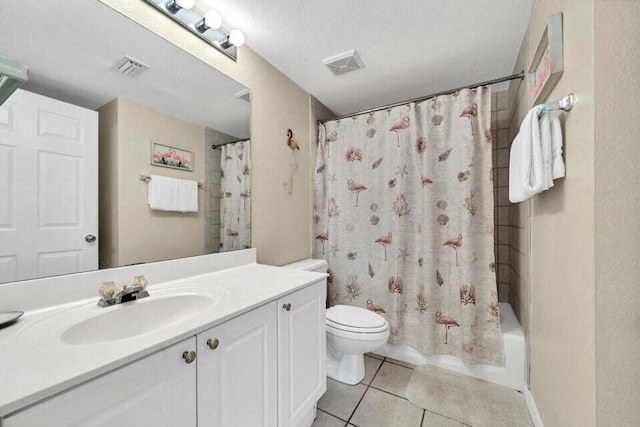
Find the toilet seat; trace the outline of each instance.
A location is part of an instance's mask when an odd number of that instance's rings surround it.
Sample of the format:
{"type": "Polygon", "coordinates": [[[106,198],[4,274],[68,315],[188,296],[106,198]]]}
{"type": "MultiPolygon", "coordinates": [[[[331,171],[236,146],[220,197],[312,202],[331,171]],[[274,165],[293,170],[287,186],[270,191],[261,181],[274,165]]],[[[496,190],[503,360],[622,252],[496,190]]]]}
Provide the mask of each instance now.
{"type": "Polygon", "coordinates": [[[339,331],[355,333],[360,334],[367,334],[384,332],[389,329],[387,322],[382,326],[375,328],[364,328],[353,326],[343,325],[332,322],[329,320],[327,320],[326,325],[328,329],[339,330],[339,331]]]}
{"type": "Polygon", "coordinates": [[[358,334],[378,334],[387,331],[389,328],[388,322],[381,316],[375,313],[365,309],[353,306],[337,305],[326,310],[326,323],[328,330],[332,330],[344,332],[348,332],[358,334]]]}

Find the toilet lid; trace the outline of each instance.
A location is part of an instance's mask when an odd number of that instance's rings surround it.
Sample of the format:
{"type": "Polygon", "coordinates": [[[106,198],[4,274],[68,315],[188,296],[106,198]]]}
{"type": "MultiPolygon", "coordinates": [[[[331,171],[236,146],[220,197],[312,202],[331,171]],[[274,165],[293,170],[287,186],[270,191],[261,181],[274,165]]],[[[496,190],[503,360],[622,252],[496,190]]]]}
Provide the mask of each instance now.
{"type": "Polygon", "coordinates": [[[342,305],[337,305],[326,310],[326,315],[327,325],[339,329],[347,330],[351,331],[356,330],[361,330],[364,332],[376,332],[387,327],[387,321],[381,316],[371,311],[358,307],[342,305]]]}

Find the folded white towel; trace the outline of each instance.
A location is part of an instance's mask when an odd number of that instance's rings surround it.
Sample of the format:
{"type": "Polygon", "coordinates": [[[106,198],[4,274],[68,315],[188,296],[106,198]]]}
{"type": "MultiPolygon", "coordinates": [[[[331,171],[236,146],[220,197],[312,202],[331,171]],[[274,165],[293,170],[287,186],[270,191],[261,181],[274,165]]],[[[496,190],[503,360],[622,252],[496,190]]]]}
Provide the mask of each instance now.
{"type": "Polygon", "coordinates": [[[549,113],[550,117],[551,136],[552,174],[552,179],[556,179],[565,177],[565,165],[563,159],[563,140],[561,124],[559,118],[561,111],[553,111],[549,113]]]}
{"type": "Polygon", "coordinates": [[[539,117],[540,137],[540,141],[543,172],[543,181],[541,191],[545,191],[552,187],[553,187],[552,166],[552,140],[550,120],[549,113],[544,113],[539,117]]]}
{"type": "Polygon", "coordinates": [[[156,175],[151,175],[148,188],[148,202],[151,209],[165,211],[188,212],[198,212],[198,185],[197,181],[177,179],[156,175]]]}
{"type": "Polygon", "coordinates": [[[526,200],[542,190],[544,182],[542,155],[540,139],[540,131],[538,118],[539,108],[537,105],[527,113],[522,123],[518,134],[514,140],[511,148],[510,157],[509,190],[509,198],[512,203],[518,203],[526,200]]]}

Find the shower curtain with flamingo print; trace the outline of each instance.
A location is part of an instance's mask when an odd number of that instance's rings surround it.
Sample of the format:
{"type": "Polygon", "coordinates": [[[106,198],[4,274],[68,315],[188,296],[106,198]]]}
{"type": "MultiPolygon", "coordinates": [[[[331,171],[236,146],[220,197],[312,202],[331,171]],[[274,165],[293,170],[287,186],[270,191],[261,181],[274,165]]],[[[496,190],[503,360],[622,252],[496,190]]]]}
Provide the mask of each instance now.
{"type": "Polygon", "coordinates": [[[250,140],[221,146],[221,179],[220,228],[220,252],[247,248],[251,247],[251,212],[250,147],[250,140]]]}
{"type": "Polygon", "coordinates": [[[456,356],[469,365],[480,364],[503,365],[503,349],[501,337],[495,275],[491,132],[490,127],[491,93],[489,87],[481,87],[368,114],[328,122],[320,126],[316,165],[315,242],[314,256],[327,259],[330,268],[329,305],[347,304],[366,308],[384,316],[390,324],[390,343],[409,345],[425,354],[444,354],[456,356]]]}

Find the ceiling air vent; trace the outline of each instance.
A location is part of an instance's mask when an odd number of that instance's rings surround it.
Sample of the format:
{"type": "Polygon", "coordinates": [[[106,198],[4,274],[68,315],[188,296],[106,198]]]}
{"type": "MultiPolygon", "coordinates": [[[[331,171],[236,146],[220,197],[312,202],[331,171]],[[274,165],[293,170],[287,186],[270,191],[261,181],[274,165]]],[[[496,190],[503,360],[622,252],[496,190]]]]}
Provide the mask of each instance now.
{"type": "Polygon", "coordinates": [[[146,64],[127,56],[118,61],[114,64],[113,68],[123,74],[129,76],[134,76],[143,71],[149,68],[146,64]]]}
{"type": "Polygon", "coordinates": [[[349,51],[345,52],[323,60],[322,61],[331,71],[335,75],[337,76],[364,68],[364,64],[354,49],[349,51]]]}
{"type": "Polygon", "coordinates": [[[249,89],[244,89],[234,94],[236,97],[246,102],[250,103],[251,101],[251,93],[249,89]]]}

